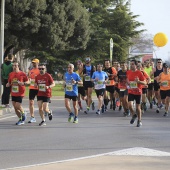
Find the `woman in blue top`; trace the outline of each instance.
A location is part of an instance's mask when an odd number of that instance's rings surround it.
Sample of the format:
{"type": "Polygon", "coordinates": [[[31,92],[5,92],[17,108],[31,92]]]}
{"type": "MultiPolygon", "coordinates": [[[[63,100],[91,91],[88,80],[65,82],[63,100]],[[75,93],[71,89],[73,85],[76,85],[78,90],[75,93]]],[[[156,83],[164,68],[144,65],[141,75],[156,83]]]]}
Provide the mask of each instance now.
{"type": "Polygon", "coordinates": [[[98,99],[98,111],[97,109],[96,114],[98,114],[99,116],[103,103],[103,97],[106,87],[106,83],[108,80],[108,74],[107,76],[106,72],[102,71],[103,66],[102,64],[98,64],[97,67],[97,71],[96,71],[93,73],[91,81],[94,82],[95,87],[95,91],[98,99]]]}
{"type": "Polygon", "coordinates": [[[70,63],[68,66],[68,72],[66,72],[64,76],[65,78],[65,83],[64,81],[65,89],[65,106],[68,112],[69,112],[69,116],[68,120],[69,122],[78,123],[78,106],[77,108],[78,104],[77,100],[78,98],[78,84],[83,84],[83,83],[80,77],[77,73],[73,72],[74,68],[74,65],[70,63]],[[73,102],[73,106],[75,114],[75,117],[74,114],[71,110],[70,104],[70,100],[74,101],[73,102]]]}

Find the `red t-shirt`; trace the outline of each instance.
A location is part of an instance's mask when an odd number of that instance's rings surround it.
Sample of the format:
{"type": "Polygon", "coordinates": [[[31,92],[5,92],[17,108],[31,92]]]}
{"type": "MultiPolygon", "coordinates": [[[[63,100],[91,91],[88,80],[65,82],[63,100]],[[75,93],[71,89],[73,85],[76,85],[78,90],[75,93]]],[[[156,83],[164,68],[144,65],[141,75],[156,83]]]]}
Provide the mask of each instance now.
{"type": "Polygon", "coordinates": [[[128,91],[129,94],[140,95],[142,94],[142,85],[135,82],[135,78],[138,77],[140,81],[144,81],[145,79],[141,71],[138,70],[134,71],[128,70],[126,74],[127,76],[127,80],[129,81],[130,85],[128,91]]]}
{"type": "Polygon", "coordinates": [[[54,81],[50,74],[46,73],[43,75],[40,74],[35,77],[35,83],[37,83],[38,87],[38,92],[37,96],[40,96],[51,97],[51,88],[46,89],[46,86],[50,86],[53,82],[54,81]]]}
{"type": "Polygon", "coordinates": [[[25,94],[25,87],[24,85],[22,86],[18,84],[18,81],[23,82],[29,81],[28,80],[27,76],[24,72],[20,71],[18,72],[11,72],[9,75],[8,81],[11,85],[11,96],[22,96],[22,98],[25,94]]]}

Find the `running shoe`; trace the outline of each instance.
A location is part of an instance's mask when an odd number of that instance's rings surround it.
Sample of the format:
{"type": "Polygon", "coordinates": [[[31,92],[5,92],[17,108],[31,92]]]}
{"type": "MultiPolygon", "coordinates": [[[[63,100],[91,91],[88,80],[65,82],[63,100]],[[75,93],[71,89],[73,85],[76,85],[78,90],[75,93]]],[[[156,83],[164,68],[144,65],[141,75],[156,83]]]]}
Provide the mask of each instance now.
{"type": "Polygon", "coordinates": [[[102,105],[102,113],[104,113],[105,109],[104,105],[102,105]]]}
{"type": "Polygon", "coordinates": [[[154,108],[153,107],[153,103],[151,101],[150,105],[150,109],[154,108]]]}
{"type": "Polygon", "coordinates": [[[130,111],[131,110],[127,109],[126,114],[127,117],[131,116],[130,115],[130,111]]]}
{"type": "Polygon", "coordinates": [[[144,111],[147,111],[147,107],[146,103],[143,103],[143,107],[144,111]]]}
{"type": "Polygon", "coordinates": [[[105,112],[108,111],[106,104],[105,106],[105,112]]]}
{"type": "Polygon", "coordinates": [[[166,117],[168,116],[168,113],[166,111],[163,116],[166,117]]]}
{"type": "Polygon", "coordinates": [[[88,108],[83,112],[86,114],[90,113],[89,112],[89,108],[88,108]]]}
{"type": "Polygon", "coordinates": [[[157,108],[156,113],[159,113],[159,108],[157,108]]]}
{"type": "Polygon", "coordinates": [[[74,120],[74,114],[72,113],[69,115],[68,122],[73,122],[74,120]]]}
{"type": "Polygon", "coordinates": [[[83,111],[83,108],[81,107],[77,110],[79,111],[83,111]]]}
{"type": "Polygon", "coordinates": [[[100,110],[97,110],[96,113],[98,115],[100,115],[100,110]]]}
{"type": "Polygon", "coordinates": [[[116,108],[115,104],[114,106],[113,104],[113,110],[117,109],[116,108]]]}
{"type": "Polygon", "coordinates": [[[139,119],[137,122],[137,127],[141,127],[142,125],[142,123],[139,119]]]}
{"type": "Polygon", "coordinates": [[[95,104],[96,103],[92,102],[92,110],[95,110],[95,104]]]}
{"type": "Polygon", "coordinates": [[[33,117],[31,117],[29,121],[28,122],[28,123],[32,123],[36,122],[36,119],[33,117]]]}
{"type": "Polygon", "coordinates": [[[25,122],[21,120],[20,120],[15,124],[17,125],[21,125],[25,124],[25,122]]]}
{"type": "Polygon", "coordinates": [[[74,117],[74,119],[73,123],[78,123],[78,118],[76,117],[74,117]]]}
{"type": "Polygon", "coordinates": [[[44,113],[45,118],[48,114],[47,112],[44,112],[44,113]]]}
{"type": "Polygon", "coordinates": [[[119,107],[120,105],[120,100],[116,100],[116,107],[119,107]]]}
{"type": "Polygon", "coordinates": [[[130,119],[130,124],[134,124],[135,120],[136,120],[137,116],[135,113],[132,117],[131,121],[130,119]]]}
{"type": "Polygon", "coordinates": [[[120,112],[122,110],[122,106],[120,104],[119,109],[120,112]]]}
{"type": "Polygon", "coordinates": [[[39,126],[45,126],[46,125],[46,121],[41,121],[43,122],[39,123],[39,126]]]}
{"type": "Polygon", "coordinates": [[[52,110],[50,110],[50,113],[48,113],[49,120],[51,121],[53,116],[52,114],[52,110]]]}

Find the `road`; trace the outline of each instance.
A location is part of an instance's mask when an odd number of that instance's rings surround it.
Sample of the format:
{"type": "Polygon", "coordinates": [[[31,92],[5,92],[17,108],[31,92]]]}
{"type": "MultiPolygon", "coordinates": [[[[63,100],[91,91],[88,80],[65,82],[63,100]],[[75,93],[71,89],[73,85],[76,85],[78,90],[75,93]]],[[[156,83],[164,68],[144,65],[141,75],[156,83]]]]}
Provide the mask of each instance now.
{"type": "MultiPolygon", "coordinates": [[[[139,128],[136,127],[136,122],[134,125],[130,125],[130,117],[123,117],[123,113],[117,110],[115,111],[110,110],[100,115],[96,115],[94,111],[91,111],[87,116],[82,112],[79,113],[79,124],[67,123],[68,114],[64,106],[63,97],[59,97],[51,101],[50,107],[53,111],[53,120],[51,121],[47,120],[47,126],[41,127],[38,126],[41,120],[38,113],[37,104],[35,113],[37,121],[37,123],[28,124],[27,122],[21,126],[16,126],[17,118],[14,113],[7,113],[0,117],[0,169],[4,169],[45,163],[66,160],[75,158],[86,157],[130,148],[139,147],[152,149],[166,152],[170,152],[170,117],[163,117],[164,109],[159,114],[152,110],[149,109],[143,116],[143,121],[142,119],[143,126],[139,128]]],[[[24,98],[23,104],[24,108],[28,111],[28,100],[24,98]]]]}

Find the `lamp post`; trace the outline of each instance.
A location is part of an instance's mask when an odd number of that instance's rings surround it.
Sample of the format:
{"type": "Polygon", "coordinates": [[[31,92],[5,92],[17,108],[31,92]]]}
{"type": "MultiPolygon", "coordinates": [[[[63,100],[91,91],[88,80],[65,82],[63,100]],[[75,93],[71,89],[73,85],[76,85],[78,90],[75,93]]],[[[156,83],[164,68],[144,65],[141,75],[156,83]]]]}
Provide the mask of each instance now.
{"type": "Polygon", "coordinates": [[[112,61],[113,49],[113,40],[114,39],[110,38],[110,63],[112,67],[112,61]]]}
{"type": "MultiPolygon", "coordinates": [[[[1,0],[1,26],[0,41],[0,67],[2,65],[4,58],[3,59],[4,55],[4,21],[5,7],[5,0],[1,0]]],[[[0,96],[2,93],[2,85],[0,85],[0,96]]],[[[0,75],[1,73],[1,68],[0,70],[0,75]]]]}

